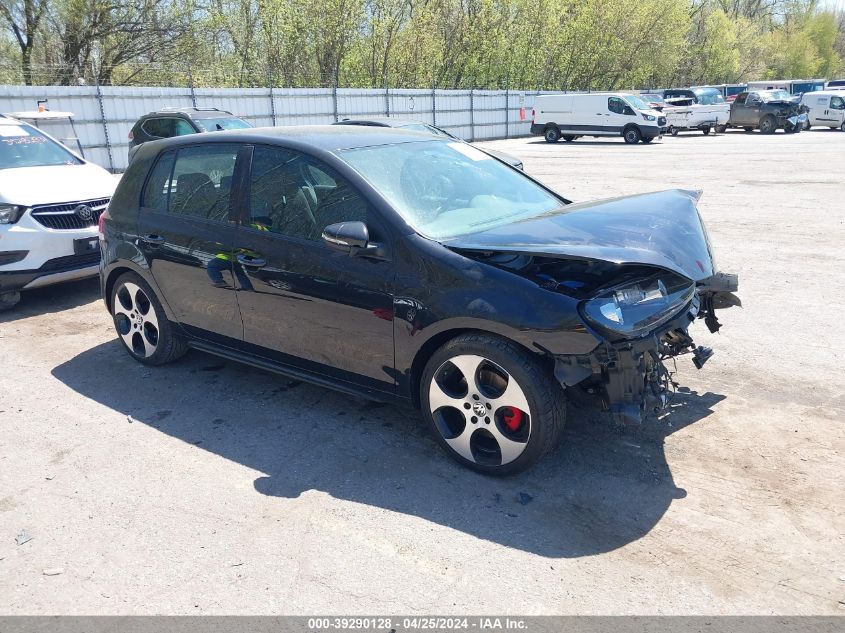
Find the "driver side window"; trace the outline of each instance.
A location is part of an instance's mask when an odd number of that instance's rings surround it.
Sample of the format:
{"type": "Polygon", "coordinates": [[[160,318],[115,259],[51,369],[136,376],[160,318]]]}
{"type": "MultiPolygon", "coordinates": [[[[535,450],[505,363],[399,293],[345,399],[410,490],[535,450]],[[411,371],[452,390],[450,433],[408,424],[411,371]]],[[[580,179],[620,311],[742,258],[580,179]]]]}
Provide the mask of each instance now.
{"type": "Polygon", "coordinates": [[[609,97],[607,106],[609,111],[618,114],[624,114],[625,104],[623,100],[617,97],[609,97]]]}
{"type": "Polygon", "coordinates": [[[831,98],[830,104],[830,108],[833,109],[841,110],[845,109],[845,100],[841,97],[835,96],[831,98]]]}
{"type": "Polygon", "coordinates": [[[372,214],[369,204],[348,182],[330,167],[309,156],[282,147],[256,146],[253,152],[249,200],[250,215],[249,226],[254,229],[312,241],[320,241],[323,229],[327,226],[338,222],[361,221],[367,223],[372,214]]]}

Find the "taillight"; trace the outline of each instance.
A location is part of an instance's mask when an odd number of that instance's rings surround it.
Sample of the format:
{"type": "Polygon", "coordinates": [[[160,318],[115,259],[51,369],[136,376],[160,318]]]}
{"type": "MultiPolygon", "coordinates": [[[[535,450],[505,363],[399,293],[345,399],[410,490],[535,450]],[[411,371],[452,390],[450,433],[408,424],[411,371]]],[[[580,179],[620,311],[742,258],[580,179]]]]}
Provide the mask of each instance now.
{"type": "Polygon", "coordinates": [[[98,229],[99,239],[104,239],[105,220],[110,219],[107,208],[100,216],[98,222],[98,229]]]}
{"type": "Polygon", "coordinates": [[[129,141],[135,140],[134,139],[134,135],[132,130],[130,130],[128,134],[128,137],[129,141]]]}

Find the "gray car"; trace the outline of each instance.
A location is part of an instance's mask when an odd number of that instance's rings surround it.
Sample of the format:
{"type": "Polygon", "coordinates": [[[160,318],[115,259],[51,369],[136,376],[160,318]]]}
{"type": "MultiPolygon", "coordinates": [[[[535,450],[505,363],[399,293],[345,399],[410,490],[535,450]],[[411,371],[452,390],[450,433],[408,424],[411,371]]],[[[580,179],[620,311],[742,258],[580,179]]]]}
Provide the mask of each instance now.
{"type": "MultiPolygon", "coordinates": [[[[417,120],[386,117],[377,117],[364,119],[344,119],[335,123],[334,125],[350,125],[397,128],[409,131],[415,131],[433,134],[437,136],[450,138],[459,141],[464,142],[463,140],[438,127],[417,120]]],[[[517,169],[524,170],[523,162],[518,158],[503,152],[482,148],[477,148],[493,157],[517,169]]]]}

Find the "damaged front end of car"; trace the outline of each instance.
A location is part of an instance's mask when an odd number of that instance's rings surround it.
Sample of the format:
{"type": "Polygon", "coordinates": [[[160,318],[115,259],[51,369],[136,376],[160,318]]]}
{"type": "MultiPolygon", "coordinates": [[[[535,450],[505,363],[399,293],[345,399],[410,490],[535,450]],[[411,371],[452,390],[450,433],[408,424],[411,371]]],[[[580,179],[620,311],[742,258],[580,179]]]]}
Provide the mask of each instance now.
{"type": "Polygon", "coordinates": [[[697,319],[702,319],[712,333],[721,329],[715,311],[740,304],[737,275],[716,272],[709,239],[697,209],[700,192],[674,190],[568,206],[566,211],[518,224],[520,241],[505,242],[505,235],[490,231],[464,237],[459,245],[463,252],[472,251],[472,257],[530,279],[544,290],[565,294],[578,301],[578,312],[584,327],[598,342],[589,353],[552,354],[555,376],[573,400],[594,404],[611,413],[619,422],[640,422],[644,416],[665,409],[675,386],[668,364],[680,355],[688,355],[699,370],[713,354],[712,349],[694,344],[688,328],[697,319]]]}
{"type": "Polygon", "coordinates": [[[639,422],[649,413],[658,413],[667,407],[676,387],[669,365],[679,356],[688,355],[696,368],[701,369],[714,352],[711,348],[695,344],[688,328],[697,318],[703,319],[711,332],[717,332],[721,326],[715,314],[716,309],[742,304],[734,293],[737,289],[736,275],[717,274],[697,284],[681,278],[658,274],[635,285],[611,290],[582,304],[584,319],[601,338],[602,342],[589,354],[555,356],[555,376],[574,400],[595,405],[610,412],[619,423],[639,422]]]}

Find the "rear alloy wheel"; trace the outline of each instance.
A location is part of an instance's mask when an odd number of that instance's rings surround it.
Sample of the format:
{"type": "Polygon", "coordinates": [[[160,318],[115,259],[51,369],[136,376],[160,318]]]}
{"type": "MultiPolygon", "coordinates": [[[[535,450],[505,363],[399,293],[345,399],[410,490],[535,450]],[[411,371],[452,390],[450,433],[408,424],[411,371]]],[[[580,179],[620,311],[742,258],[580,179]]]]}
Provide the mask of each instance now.
{"type": "Polygon", "coordinates": [[[544,137],[546,142],[551,143],[555,143],[560,139],[561,135],[560,130],[555,126],[550,126],[545,130],[544,137]]]}
{"type": "Polygon", "coordinates": [[[636,144],[641,140],[642,136],[638,128],[634,126],[632,126],[623,131],[623,135],[625,142],[629,144],[636,144]]]}
{"type": "Polygon", "coordinates": [[[704,135],[709,135],[711,131],[711,127],[710,126],[706,126],[706,127],[701,128],[701,132],[702,131],[704,135]]]}
{"type": "Polygon", "coordinates": [[[111,304],[115,328],[124,346],[135,359],[145,364],[158,365],[169,362],[183,355],[187,348],[186,341],[174,332],[173,324],[168,320],[161,305],[151,288],[141,277],[134,273],[126,273],[117,280],[112,291],[111,304]]]}
{"type": "Polygon", "coordinates": [[[475,470],[489,475],[508,475],[524,470],[556,447],[560,440],[565,413],[564,392],[549,371],[543,367],[526,351],[506,340],[481,334],[471,334],[455,338],[435,353],[428,363],[421,382],[421,402],[424,414],[436,439],[455,460],[475,470]]]}
{"type": "Polygon", "coordinates": [[[679,132],[679,130],[678,128],[674,126],[670,126],[669,131],[668,129],[670,135],[675,136],[677,136],[679,132]]]}
{"type": "Polygon", "coordinates": [[[716,125],[714,129],[717,134],[721,134],[725,133],[727,129],[727,125],[723,125],[716,125]]]}
{"type": "Polygon", "coordinates": [[[777,123],[775,118],[771,115],[766,115],[760,122],[759,127],[761,134],[772,134],[776,131],[777,127],[777,123]]]}
{"type": "Polygon", "coordinates": [[[21,296],[19,291],[7,291],[0,293],[0,312],[8,311],[15,307],[20,302],[21,296]]]}

